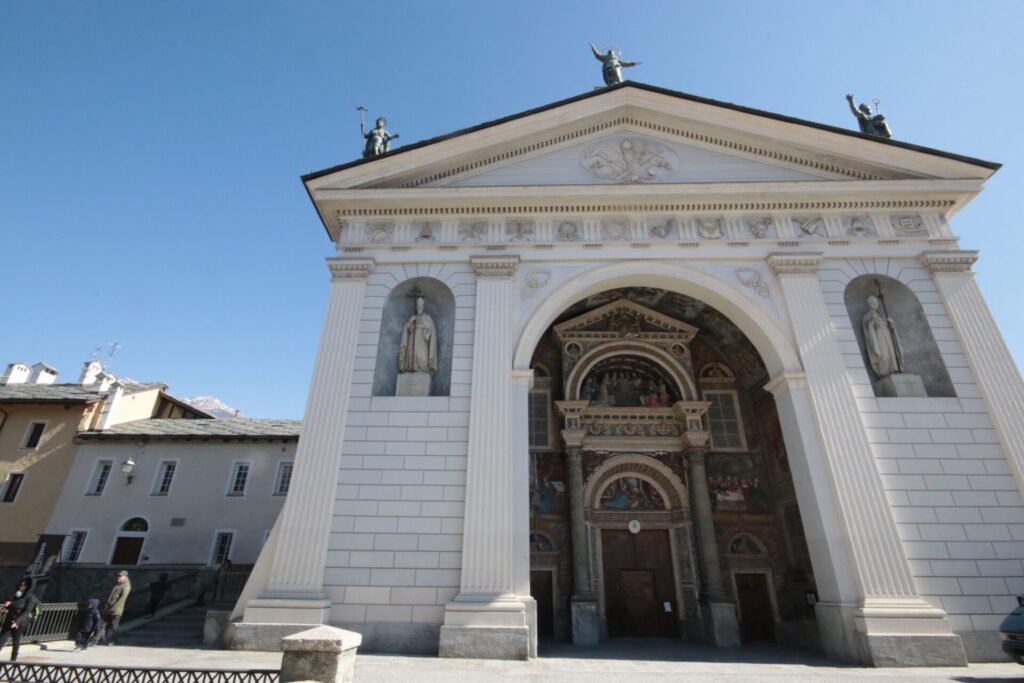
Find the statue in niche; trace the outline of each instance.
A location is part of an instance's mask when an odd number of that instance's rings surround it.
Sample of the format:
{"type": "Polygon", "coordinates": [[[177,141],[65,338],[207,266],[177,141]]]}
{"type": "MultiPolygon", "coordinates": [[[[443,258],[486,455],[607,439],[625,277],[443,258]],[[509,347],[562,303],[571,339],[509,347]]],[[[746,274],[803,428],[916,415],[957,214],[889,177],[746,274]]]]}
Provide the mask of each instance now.
{"type": "Polygon", "coordinates": [[[364,123],[361,117],[361,133],[365,140],[364,150],[362,156],[366,158],[380,155],[389,152],[390,141],[399,137],[398,134],[390,134],[386,129],[386,120],[383,116],[376,119],[375,127],[368,132],[366,132],[364,123]]]}
{"type": "Polygon", "coordinates": [[[879,378],[883,378],[904,372],[902,349],[898,337],[893,319],[879,312],[880,299],[874,295],[868,295],[867,300],[869,309],[863,318],[863,327],[865,346],[871,366],[879,378]]]}
{"type": "Polygon", "coordinates": [[[436,330],[432,317],[424,312],[425,302],[423,297],[417,297],[416,302],[416,314],[411,317],[404,326],[401,338],[399,352],[399,373],[426,373],[432,377],[437,371],[437,351],[436,330]]]}
{"type": "Polygon", "coordinates": [[[602,53],[597,50],[593,43],[589,43],[594,56],[597,60],[602,62],[602,75],[606,86],[612,86],[623,82],[622,72],[621,69],[627,67],[632,67],[641,64],[641,62],[634,62],[622,61],[620,51],[614,47],[609,47],[606,52],[602,53]]]}
{"type": "MultiPolygon", "coordinates": [[[[885,116],[879,113],[872,114],[871,108],[865,103],[861,103],[858,107],[854,105],[854,98],[852,94],[847,94],[846,98],[852,113],[857,118],[861,133],[890,140],[893,136],[891,131],[885,121],[885,116]]],[[[876,106],[879,100],[875,100],[876,106]]]]}

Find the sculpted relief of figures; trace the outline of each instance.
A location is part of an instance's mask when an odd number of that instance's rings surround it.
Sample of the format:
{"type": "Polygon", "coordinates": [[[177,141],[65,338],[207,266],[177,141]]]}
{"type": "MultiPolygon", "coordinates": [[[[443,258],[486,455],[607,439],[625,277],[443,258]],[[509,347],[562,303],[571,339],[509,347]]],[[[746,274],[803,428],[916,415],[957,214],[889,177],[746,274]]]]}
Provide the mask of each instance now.
{"type": "Polygon", "coordinates": [[[666,146],[659,143],[638,138],[626,138],[602,142],[586,149],[583,153],[581,160],[582,167],[594,177],[619,183],[634,184],[667,179],[676,169],[677,161],[674,153],[666,146]]]}
{"type": "Polygon", "coordinates": [[[425,300],[420,296],[416,301],[416,313],[406,323],[402,332],[399,351],[399,373],[426,373],[433,376],[437,370],[437,347],[436,330],[432,317],[424,312],[425,300]]]}

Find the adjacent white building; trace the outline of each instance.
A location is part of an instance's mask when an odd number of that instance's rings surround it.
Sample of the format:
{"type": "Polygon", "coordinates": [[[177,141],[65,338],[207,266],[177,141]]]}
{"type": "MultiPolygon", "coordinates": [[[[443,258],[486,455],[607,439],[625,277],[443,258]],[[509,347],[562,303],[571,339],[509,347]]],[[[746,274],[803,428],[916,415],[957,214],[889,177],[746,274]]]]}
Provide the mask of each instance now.
{"type": "Polygon", "coordinates": [[[234,418],[226,419],[147,419],[115,425],[103,430],[79,433],[77,451],[46,532],[66,535],[63,560],[67,562],[122,565],[155,564],[220,565],[225,559],[237,564],[253,564],[271,530],[290,487],[300,425],[299,421],[234,418]]]}
{"type": "MultiPolygon", "coordinates": [[[[366,647],[477,657],[534,657],[540,635],[593,644],[606,637],[664,635],[731,646],[763,639],[818,644],[830,657],[879,665],[957,664],[998,655],[997,625],[1024,587],[1024,385],[972,276],[977,253],[961,250],[950,218],[978,194],[997,164],[629,82],[303,178],[336,252],[329,260],[331,288],[290,495],[236,612],[235,647],[253,647],[320,622],[361,631],[366,647]]],[[[160,457],[154,457],[145,487],[155,480],[160,457]]]]}

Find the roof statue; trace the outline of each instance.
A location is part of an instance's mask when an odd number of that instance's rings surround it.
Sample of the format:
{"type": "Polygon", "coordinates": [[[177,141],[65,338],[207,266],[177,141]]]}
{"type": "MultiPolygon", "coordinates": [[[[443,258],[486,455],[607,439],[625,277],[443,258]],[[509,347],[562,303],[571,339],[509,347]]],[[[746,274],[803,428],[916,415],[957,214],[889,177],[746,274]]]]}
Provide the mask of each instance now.
{"type": "Polygon", "coordinates": [[[854,98],[852,94],[847,94],[846,97],[852,113],[857,118],[861,132],[873,136],[888,139],[893,137],[892,133],[885,121],[885,116],[879,113],[872,114],[871,108],[865,103],[860,103],[859,108],[854,105],[854,98]]]}
{"type": "Polygon", "coordinates": [[[397,133],[393,135],[386,130],[387,121],[383,116],[376,119],[375,127],[368,132],[365,129],[364,113],[368,110],[364,107],[360,106],[356,109],[360,111],[360,130],[362,136],[365,140],[362,157],[366,158],[380,155],[389,152],[390,141],[399,137],[397,133]]]}
{"type": "Polygon", "coordinates": [[[603,53],[599,52],[594,45],[590,43],[591,48],[594,56],[597,60],[602,62],[602,74],[606,86],[612,86],[623,82],[622,72],[621,69],[625,67],[632,67],[641,64],[641,62],[630,62],[621,60],[621,52],[616,47],[610,47],[603,53]]]}

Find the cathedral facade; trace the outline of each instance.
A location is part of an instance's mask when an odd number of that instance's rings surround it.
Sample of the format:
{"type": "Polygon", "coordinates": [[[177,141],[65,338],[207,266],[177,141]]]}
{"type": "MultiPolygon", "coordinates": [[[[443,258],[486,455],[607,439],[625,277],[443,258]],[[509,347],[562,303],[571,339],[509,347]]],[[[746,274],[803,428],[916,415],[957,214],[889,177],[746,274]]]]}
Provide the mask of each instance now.
{"type": "Polygon", "coordinates": [[[953,665],[999,652],[998,623],[1023,587],[1024,384],[970,273],[977,253],[961,250],[949,221],[999,165],[628,82],[487,124],[306,176],[303,181],[337,252],[328,261],[331,289],[288,499],[234,615],[234,647],[274,647],[277,638],[322,622],[361,632],[365,648],[467,657],[526,658],[547,638],[592,645],[613,637],[667,637],[732,647],[769,640],[817,648],[836,659],[878,665],[953,665]]]}

